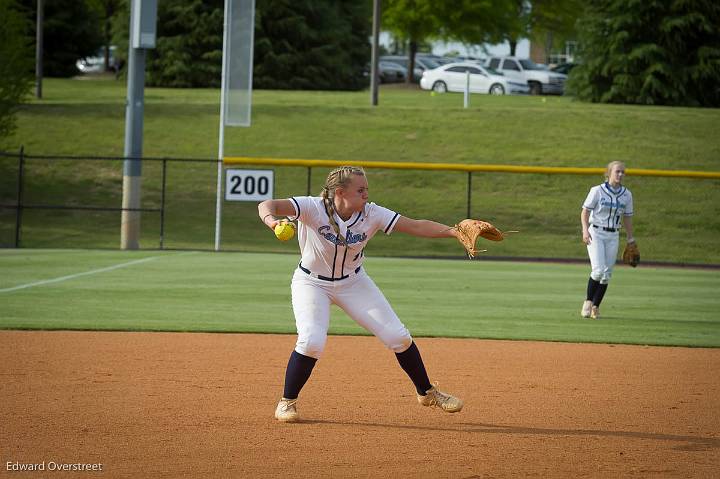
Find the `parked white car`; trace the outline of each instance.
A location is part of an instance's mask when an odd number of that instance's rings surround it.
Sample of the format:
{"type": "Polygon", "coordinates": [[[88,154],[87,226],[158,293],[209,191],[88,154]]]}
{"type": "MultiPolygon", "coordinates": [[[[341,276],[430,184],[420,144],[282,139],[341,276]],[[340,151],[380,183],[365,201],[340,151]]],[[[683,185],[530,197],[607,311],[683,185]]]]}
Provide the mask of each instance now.
{"type": "Polygon", "coordinates": [[[424,72],[420,82],[421,88],[441,93],[448,92],[464,92],[468,80],[467,75],[469,71],[469,92],[474,93],[481,93],[498,95],[511,94],[525,94],[529,92],[529,86],[525,83],[512,81],[491,69],[472,62],[458,62],[444,65],[424,72]]]}

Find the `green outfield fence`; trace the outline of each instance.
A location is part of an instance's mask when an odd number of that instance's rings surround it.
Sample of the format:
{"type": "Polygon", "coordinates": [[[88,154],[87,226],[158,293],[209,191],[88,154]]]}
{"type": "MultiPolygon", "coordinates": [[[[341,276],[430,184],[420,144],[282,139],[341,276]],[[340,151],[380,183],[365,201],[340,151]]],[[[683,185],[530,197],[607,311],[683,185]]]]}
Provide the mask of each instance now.
{"type": "MultiPolygon", "coordinates": [[[[601,182],[603,168],[535,167],[508,165],[317,160],[246,157],[225,157],[223,164],[229,167],[269,167],[275,171],[275,198],[319,192],[329,168],[350,163],[370,170],[372,200],[412,217],[424,217],[451,224],[463,217],[477,217],[496,222],[502,229],[519,229],[522,233],[491,248],[496,256],[550,258],[587,258],[578,240],[580,206],[590,186],[601,182]]],[[[53,248],[118,248],[120,244],[120,218],[122,206],[122,157],[32,155],[22,151],[0,153],[0,247],[53,248]]],[[[720,264],[720,172],[673,170],[643,170],[629,168],[626,182],[636,197],[636,235],[643,240],[644,255],[662,262],[720,264]]],[[[214,249],[217,159],[177,158],[143,158],[141,249],[214,249]]],[[[296,252],[297,244],[268,241],[267,232],[258,220],[255,203],[225,202],[222,209],[222,250],[296,252]]],[[[408,238],[396,242],[381,237],[373,241],[373,253],[391,256],[457,256],[457,248],[449,242],[408,238]]]]}

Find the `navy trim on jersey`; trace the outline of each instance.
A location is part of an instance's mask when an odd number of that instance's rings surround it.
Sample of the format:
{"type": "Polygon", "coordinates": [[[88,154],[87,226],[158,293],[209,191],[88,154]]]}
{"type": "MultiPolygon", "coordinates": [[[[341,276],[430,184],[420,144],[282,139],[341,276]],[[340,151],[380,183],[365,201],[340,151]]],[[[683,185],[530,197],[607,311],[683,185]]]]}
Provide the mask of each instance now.
{"type": "Polygon", "coordinates": [[[346,261],[348,249],[346,245],[345,250],[343,256],[340,273],[341,277],[344,273],[345,263],[346,261]]]}
{"type": "MultiPolygon", "coordinates": [[[[339,244],[335,243],[335,251],[332,266],[331,279],[334,279],[335,277],[335,267],[338,251],[338,245],[339,244]]],[[[341,271],[341,275],[342,277],[342,273],[341,271]]]]}
{"type": "Polygon", "coordinates": [[[396,219],[399,215],[399,213],[395,213],[395,214],[391,220],[388,224],[384,231],[385,235],[389,231],[396,219]]]}
{"type": "Polygon", "coordinates": [[[343,257],[341,268],[340,272],[341,276],[343,275],[346,261],[348,248],[347,243],[347,236],[350,232],[350,228],[357,223],[362,215],[361,212],[358,212],[358,216],[355,219],[346,229],[346,236],[345,251],[343,257]]]}
{"type": "Polygon", "coordinates": [[[295,198],[293,197],[291,197],[290,200],[294,203],[297,210],[297,215],[295,216],[299,218],[300,214],[300,208],[299,204],[295,198]]]}
{"type": "Polygon", "coordinates": [[[357,217],[351,224],[347,226],[348,231],[349,229],[349,228],[356,224],[362,215],[361,212],[358,212],[358,216],[357,217]]]}
{"type": "MultiPolygon", "coordinates": [[[[606,194],[611,199],[611,206],[607,221],[607,227],[612,228],[618,227],[620,222],[620,216],[617,214],[620,207],[620,198],[624,196],[628,192],[627,188],[621,185],[618,191],[616,193],[609,184],[609,182],[605,182],[601,187],[600,191],[606,194]],[[613,214],[613,204],[615,204],[615,214],[613,214]]],[[[632,215],[627,215],[623,214],[623,216],[630,216],[632,215]]]]}

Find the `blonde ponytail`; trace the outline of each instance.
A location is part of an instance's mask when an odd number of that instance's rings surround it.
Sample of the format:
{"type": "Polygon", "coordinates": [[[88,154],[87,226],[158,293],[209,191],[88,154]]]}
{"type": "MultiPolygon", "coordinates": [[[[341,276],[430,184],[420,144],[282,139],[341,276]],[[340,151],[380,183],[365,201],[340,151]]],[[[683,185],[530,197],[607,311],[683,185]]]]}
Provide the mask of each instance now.
{"type": "Polygon", "coordinates": [[[350,184],[353,175],[357,175],[366,176],[364,171],[361,167],[346,166],[342,166],[331,171],[328,176],[325,184],[320,194],[324,204],[325,210],[328,215],[331,226],[335,232],[340,244],[344,245],[346,240],[340,232],[339,226],[334,217],[335,210],[334,201],[335,191],[337,188],[344,187],[350,184]]]}

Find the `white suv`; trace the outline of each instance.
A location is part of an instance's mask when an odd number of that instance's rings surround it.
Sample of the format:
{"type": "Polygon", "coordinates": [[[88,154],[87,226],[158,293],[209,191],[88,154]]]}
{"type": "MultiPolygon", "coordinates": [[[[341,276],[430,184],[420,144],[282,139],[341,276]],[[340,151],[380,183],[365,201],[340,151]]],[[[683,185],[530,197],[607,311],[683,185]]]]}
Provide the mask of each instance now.
{"type": "Polygon", "coordinates": [[[557,94],[562,95],[564,92],[564,87],[567,75],[553,72],[527,59],[519,59],[515,57],[492,57],[487,60],[487,65],[492,68],[503,73],[509,80],[521,81],[526,83],[530,89],[530,94],[536,95],[545,94],[557,94]]]}

